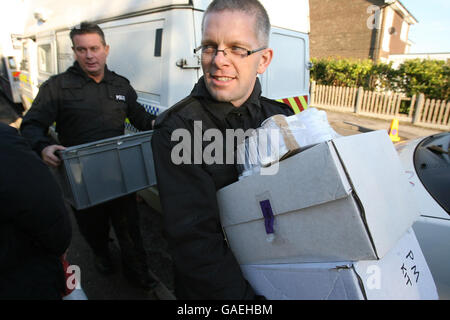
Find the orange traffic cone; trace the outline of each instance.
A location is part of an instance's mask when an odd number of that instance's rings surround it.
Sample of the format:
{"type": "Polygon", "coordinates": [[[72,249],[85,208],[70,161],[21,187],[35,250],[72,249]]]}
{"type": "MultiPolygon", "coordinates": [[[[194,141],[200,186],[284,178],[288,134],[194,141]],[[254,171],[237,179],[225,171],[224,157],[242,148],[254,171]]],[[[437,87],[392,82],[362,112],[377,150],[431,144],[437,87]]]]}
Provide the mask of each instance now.
{"type": "Polygon", "coordinates": [[[389,136],[391,140],[391,141],[396,142],[400,141],[400,137],[398,135],[398,131],[399,123],[398,119],[393,119],[391,123],[391,124],[388,134],[389,132],[389,136]]]}

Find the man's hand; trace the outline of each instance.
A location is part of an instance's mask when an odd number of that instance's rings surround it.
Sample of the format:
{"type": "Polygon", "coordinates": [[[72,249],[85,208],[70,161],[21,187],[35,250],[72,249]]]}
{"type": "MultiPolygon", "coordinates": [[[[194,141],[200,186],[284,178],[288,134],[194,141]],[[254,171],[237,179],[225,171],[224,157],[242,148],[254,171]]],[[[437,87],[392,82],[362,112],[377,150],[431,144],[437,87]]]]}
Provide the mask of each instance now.
{"type": "Polygon", "coordinates": [[[59,145],[51,145],[44,148],[41,153],[42,160],[48,165],[54,167],[58,167],[61,163],[60,158],[54,153],[59,150],[63,150],[67,149],[63,146],[59,145]]]}

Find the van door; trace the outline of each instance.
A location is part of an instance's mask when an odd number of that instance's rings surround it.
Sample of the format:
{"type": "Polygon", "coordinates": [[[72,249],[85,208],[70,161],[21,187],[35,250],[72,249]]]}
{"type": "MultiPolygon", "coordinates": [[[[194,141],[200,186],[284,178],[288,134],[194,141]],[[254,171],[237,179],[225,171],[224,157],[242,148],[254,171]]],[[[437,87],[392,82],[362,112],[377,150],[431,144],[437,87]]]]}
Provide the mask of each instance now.
{"type": "Polygon", "coordinates": [[[105,33],[106,41],[110,46],[109,54],[107,63],[109,68],[117,73],[126,77],[138,94],[138,102],[142,104],[147,111],[154,114],[158,114],[170,107],[188,95],[198,79],[200,66],[199,59],[193,52],[196,44],[194,27],[193,10],[189,8],[175,9],[169,8],[165,10],[131,18],[108,22],[100,25],[105,33]]]}
{"type": "Polygon", "coordinates": [[[123,19],[105,23],[100,25],[104,32],[106,42],[110,47],[107,63],[109,69],[128,79],[138,95],[138,100],[146,109],[149,113],[156,113],[156,106],[161,106],[162,90],[162,77],[168,75],[163,72],[162,63],[162,42],[165,19],[161,14],[152,14],[135,18],[123,19]]]}
{"type": "Polygon", "coordinates": [[[293,108],[295,112],[299,112],[306,108],[309,100],[309,36],[303,33],[274,27],[272,27],[269,47],[273,48],[274,52],[273,59],[269,67],[266,71],[260,78],[264,95],[270,98],[285,102],[293,108]]]}

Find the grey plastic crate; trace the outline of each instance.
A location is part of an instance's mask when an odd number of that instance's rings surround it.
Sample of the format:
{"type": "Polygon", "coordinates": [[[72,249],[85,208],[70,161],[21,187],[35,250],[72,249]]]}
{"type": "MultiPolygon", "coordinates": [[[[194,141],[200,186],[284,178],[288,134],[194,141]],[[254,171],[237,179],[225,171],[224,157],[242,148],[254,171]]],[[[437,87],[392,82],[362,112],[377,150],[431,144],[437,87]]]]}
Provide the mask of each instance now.
{"type": "Polygon", "coordinates": [[[125,135],[81,145],[70,147],[60,153],[62,164],[59,170],[63,191],[67,200],[78,210],[83,209],[141,190],[156,184],[156,180],[151,145],[152,130],[133,134],[125,135]]]}

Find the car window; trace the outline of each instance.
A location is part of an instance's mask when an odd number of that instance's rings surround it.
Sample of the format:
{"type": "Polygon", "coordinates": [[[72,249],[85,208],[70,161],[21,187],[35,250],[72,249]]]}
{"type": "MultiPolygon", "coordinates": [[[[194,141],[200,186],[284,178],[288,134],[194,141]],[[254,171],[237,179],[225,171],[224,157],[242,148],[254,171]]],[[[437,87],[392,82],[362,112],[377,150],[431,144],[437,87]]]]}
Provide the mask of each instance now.
{"type": "Polygon", "coordinates": [[[450,198],[449,194],[450,186],[450,158],[449,154],[450,140],[450,132],[443,133],[431,136],[423,140],[417,147],[414,154],[414,163],[417,174],[422,183],[427,190],[446,212],[450,214],[450,198]]]}

